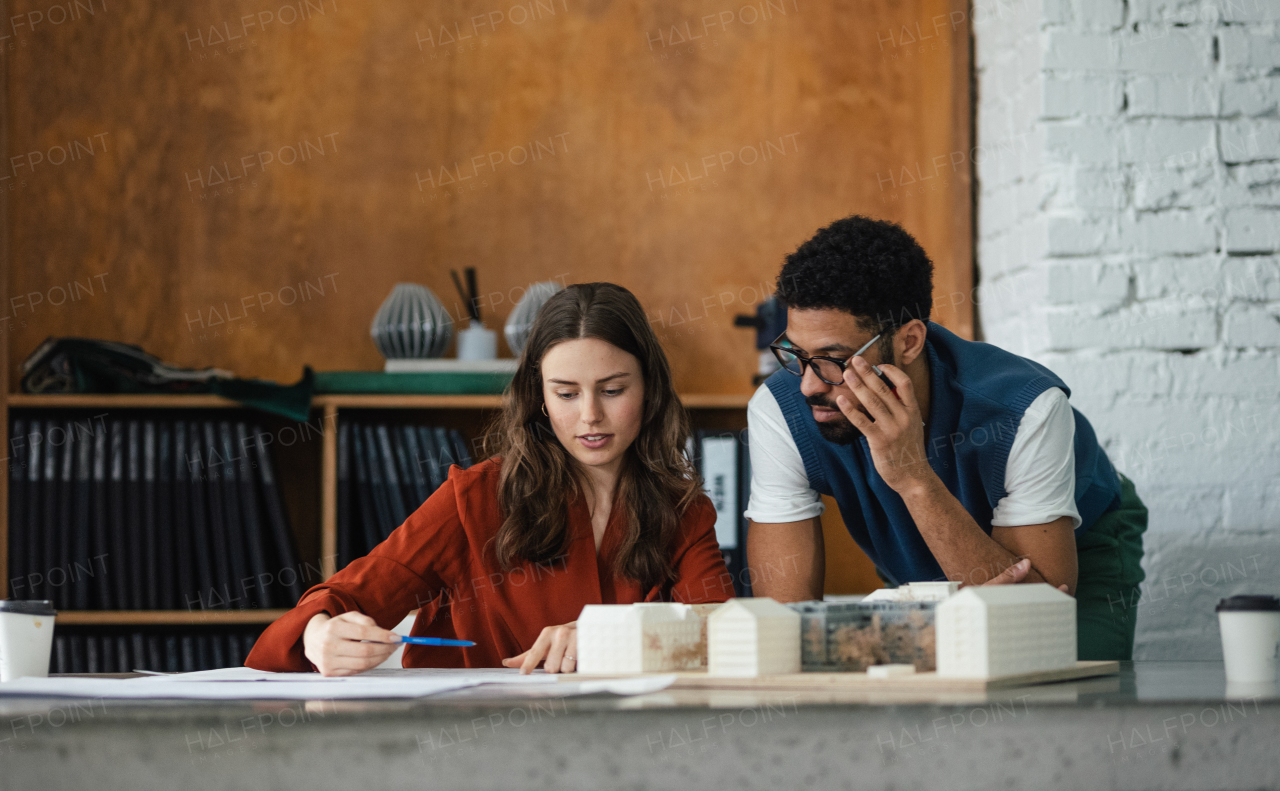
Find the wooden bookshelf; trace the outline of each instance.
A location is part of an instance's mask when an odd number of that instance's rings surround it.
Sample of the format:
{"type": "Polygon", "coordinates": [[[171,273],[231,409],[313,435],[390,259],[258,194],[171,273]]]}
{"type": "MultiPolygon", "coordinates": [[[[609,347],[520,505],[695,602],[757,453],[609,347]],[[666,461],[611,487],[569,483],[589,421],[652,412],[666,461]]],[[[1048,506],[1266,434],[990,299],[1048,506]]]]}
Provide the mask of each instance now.
{"type": "Polygon", "coordinates": [[[57,613],[56,620],[59,625],[215,625],[269,624],[288,611],[284,609],[246,609],[237,610],[62,610],[57,613]]]}
{"type": "MultiPolygon", "coordinates": [[[[400,411],[440,410],[470,412],[472,425],[479,425],[503,404],[501,395],[447,395],[333,394],[313,397],[312,412],[319,413],[321,438],[318,448],[319,458],[318,493],[318,524],[294,524],[295,533],[302,535],[319,528],[320,575],[326,579],[336,572],[337,538],[337,432],[329,429],[337,425],[339,412],[346,409],[400,411]]],[[[148,410],[249,408],[239,402],[213,395],[117,394],[67,394],[39,395],[10,393],[1,408],[26,410],[67,409],[148,410]]],[[[264,609],[256,610],[139,610],[59,611],[58,623],[70,625],[169,625],[268,624],[287,610],[264,609]]],[[[681,395],[681,401],[695,414],[694,423],[700,426],[734,429],[746,427],[745,411],[750,394],[699,394],[681,395]]],[[[8,580],[7,546],[8,487],[0,492],[0,579],[8,580]]],[[[8,418],[6,413],[3,427],[7,441],[8,418]]],[[[0,487],[7,483],[7,476],[0,476],[0,487]]]]}

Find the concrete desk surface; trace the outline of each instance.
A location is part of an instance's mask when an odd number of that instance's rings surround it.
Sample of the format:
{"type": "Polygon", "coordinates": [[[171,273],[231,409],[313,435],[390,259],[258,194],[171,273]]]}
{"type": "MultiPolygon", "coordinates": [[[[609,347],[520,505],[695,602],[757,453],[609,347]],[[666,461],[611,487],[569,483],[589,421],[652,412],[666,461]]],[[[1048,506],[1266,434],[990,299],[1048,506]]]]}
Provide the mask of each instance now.
{"type": "Polygon", "coordinates": [[[792,789],[804,787],[842,789],[1237,789],[1280,788],[1280,704],[1275,687],[1227,689],[1221,662],[1125,662],[1117,676],[966,695],[831,692],[670,690],[638,697],[540,697],[547,689],[515,693],[481,687],[418,700],[274,702],[134,701],[0,698],[0,791],[66,788],[123,789],[505,789],[792,789]]]}

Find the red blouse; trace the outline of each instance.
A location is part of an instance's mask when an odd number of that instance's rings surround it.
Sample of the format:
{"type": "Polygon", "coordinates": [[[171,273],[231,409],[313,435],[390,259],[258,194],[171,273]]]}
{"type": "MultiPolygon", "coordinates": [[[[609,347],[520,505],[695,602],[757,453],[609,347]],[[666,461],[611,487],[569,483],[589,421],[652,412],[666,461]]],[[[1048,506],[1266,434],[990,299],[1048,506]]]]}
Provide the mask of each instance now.
{"type": "Polygon", "coordinates": [[[622,538],[621,511],[615,499],[598,554],[584,497],[569,505],[570,540],[561,562],[549,565],[521,563],[504,572],[498,564],[491,544],[502,523],[496,500],[500,463],[492,458],[465,469],[452,465],[447,481],[381,544],[305,594],[295,607],[264,630],[245,662],[251,668],[274,671],[312,671],[317,668],[303,655],[302,633],[311,617],[323,611],[332,617],[351,610],[365,613],[390,630],[412,610],[419,609],[412,635],[474,640],[478,645],[467,648],[405,646],[404,667],[501,667],[501,661],[530,649],[544,627],[576,621],[584,605],[649,601],[722,602],[733,596],[732,582],[714,535],[715,510],[707,496],[701,494],[685,513],[671,554],[676,582],[644,591],[636,581],[612,575],[611,561],[622,538]]]}

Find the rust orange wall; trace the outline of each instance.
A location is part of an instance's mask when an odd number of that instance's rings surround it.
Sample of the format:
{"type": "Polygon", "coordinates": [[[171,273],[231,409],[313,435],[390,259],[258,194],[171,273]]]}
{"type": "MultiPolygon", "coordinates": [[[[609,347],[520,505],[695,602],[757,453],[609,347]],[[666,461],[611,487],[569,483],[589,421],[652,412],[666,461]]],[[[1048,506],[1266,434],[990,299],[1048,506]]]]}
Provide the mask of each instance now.
{"type": "MultiPolygon", "coordinates": [[[[618,2],[572,0],[413,2],[405,0],[217,0],[199,3],[75,0],[61,16],[44,0],[10,0],[7,13],[19,23],[5,46],[9,167],[0,185],[8,199],[10,372],[45,336],[77,334],[133,342],[178,365],[227,367],[243,375],[293,381],[307,362],[320,369],[375,369],[382,363],[367,334],[371,316],[396,281],[424,282],[459,313],[447,269],[477,265],[490,327],[503,320],[520,288],[536,279],[611,280],[631,287],[651,313],[684,391],[746,392],[756,362],[749,332],[731,327],[733,313],[752,311],[788,251],[835,218],[856,212],[894,219],[916,234],[937,262],[940,303],[971,286],[967,19],[950,0],[821,4],[810,0],[618,2]]],[[[971,335],[970,311],[965,304],[937,318],[971,335]]]]}

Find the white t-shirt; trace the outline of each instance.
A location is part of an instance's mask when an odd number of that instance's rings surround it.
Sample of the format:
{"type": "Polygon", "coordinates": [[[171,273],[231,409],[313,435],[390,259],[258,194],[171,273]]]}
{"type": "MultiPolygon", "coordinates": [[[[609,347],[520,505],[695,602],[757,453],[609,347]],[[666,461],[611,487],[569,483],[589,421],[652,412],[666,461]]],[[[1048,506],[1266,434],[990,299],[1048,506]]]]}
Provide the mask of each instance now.
{"type": "MultiPolygon", "coordinates": [[[[1075,504],[1074,451],[1074,416],[1064,391],[1051,386],[1028,405],[1013,439],[1005,470],[1006,496],[995,505],[991,526],[1015,526],[1045,524],[1063,516],[1071,516],[1074,530],[1083,523],[1075,504]]],[[[749,504],[744,516],[759,523],[781,523],[799,521],[820,515],[825,509],[818,492],[810,488],[804,464],[780,407],[767,385],[761,385],[748,404],[749,446],[752,474],[749,504]]]]}

